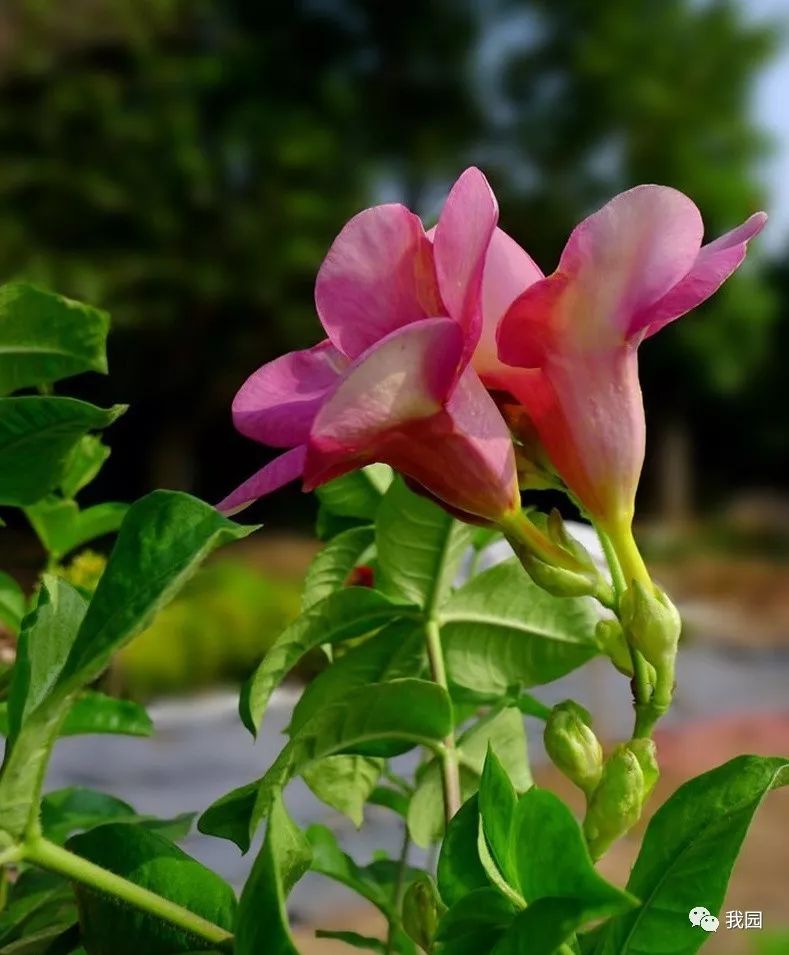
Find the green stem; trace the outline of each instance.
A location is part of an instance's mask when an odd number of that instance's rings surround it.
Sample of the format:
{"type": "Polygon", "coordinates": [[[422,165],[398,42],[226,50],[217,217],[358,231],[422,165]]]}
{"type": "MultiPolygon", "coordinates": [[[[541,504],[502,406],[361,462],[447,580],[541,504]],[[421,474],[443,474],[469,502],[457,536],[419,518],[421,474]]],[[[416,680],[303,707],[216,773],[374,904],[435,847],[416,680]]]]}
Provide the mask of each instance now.
{"type": "Polygon", "coordinates": [[[402,904],[408,856],[410,848],[410,835],[408,826],[404,824],[404,833],[398,863],[397,875],[392,895],[393,912],[389,915],[389,921],[385,955],[391,955],[395,952],[396,938],[397,932],[400,926],[400,915],[402,904]]]}
{"type": "Polygon", "coordinates": [[[25,843],[23,849],[25,860],[103,893],[114,897],[136,908],[177,926],[191,935],[220,947],[228,948],[233,938],[231,933],[183,907],[88,861],[40,837],[34,837],[25,843]]]}
{"type": "MultiPolygon", "coordinates": [[[[447,825],[461,807],[461,796],[458,757],[455,740],[454,731],[450,730],[449,734],[445,737],[440,754],[441,761],[445,819],[447,825]]],[[[425,630],[428,657],[433,681],[448,692],[448,685],[440,636],[440,627],[437,620],[431,618],[426,621],[425,630]]]]}

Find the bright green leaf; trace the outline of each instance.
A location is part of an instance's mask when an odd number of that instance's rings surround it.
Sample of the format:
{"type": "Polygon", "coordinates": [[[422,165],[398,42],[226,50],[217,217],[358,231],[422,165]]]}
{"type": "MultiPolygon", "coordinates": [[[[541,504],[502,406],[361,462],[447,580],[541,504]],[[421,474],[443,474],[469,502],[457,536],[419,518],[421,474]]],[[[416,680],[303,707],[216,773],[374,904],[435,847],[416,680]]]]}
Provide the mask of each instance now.
{"type": "Polygon", "coordinates": [[[453,695],[481,700],[500,700],[513,685],[532,686],[550,682],[583,664],[599,652],[594,637],[597,616],[592,602],[586,598],[555,598],[532,583],[517,560],[513,559],[495,566],[474,578],[451,597],[440,612],[445,660],[453,695]]]}
{"type": "Polygon", "coordinates": [[[89,484],[98,474],[111,452],[96,435],[86,435],[76,443],[68,457],[59,487],[65,498],[74,498],[80,490],[89,484]]]}
{"type": "MultiPolygon", "coordinates": [[[[88,691],[74,699],[59,731],[59,736],[66,736],[96,734],[113,734],[135,736],[150,736],[153,729],[150,719],[142,706],[132,701],[115,699],[94,691],[88,691]]],[[[0,735],[9,735],[7,705],[0,702],[0,735]]]]}
{"type": "Polygon", "coordinates": [[[488,886],[475,889],[465,895],[451,907],[441,920],[436,938],[443,943],[465,937],[474,936],[479,938],[480,952],[488,951],[492,947],[496,940],[510,925],[515,915],[515,910],[511,903],[494,888],[488,886]]]}
{"type": "Polygon", "coordinates": [[[20,628],[26,605],[24,592],[14,578],[4,572],[0,572],[0,622],[4,623],[12,633],[17,634],[20,628]]]}
{"type": "Polygon", "coordinates": [[[376,542],[379,572],[378,586],[384,591],[432,612],[444,603],[456,575],[459,563],[471,540],[470,527],[454,519],[435,503],[410,491],[399,477],[392,483],[379,507],[376,520],[376,542]]]}
{"type": "Polygon", "coordinates": [[[479,805],[483,834],[494,862],[502,876],[510,886],[517,886],[518,880],[515,865],[512,831],[518,799],[514,786],[495,750],[491,747],[487,753],[479,789],[479,805]]]}
{"type": "Polygon", "coordinates": [[[298,955],[289,930],[286,903],[287,896],[295,884],[309,868],[312,855],[310,844],[288,815],[282,802],[281,795],[277,794],[273,800],[265,840],[245,886],[240,900],[234,952],[238,955],[259,955],[264,952],[274,955],[298,955]]]}
{"type": "Polygon", "coordinates": [[[437,870],[437,880],[439,891],[446,906],[453,906],[474,890],[486,887],[490,884],[478,855],[479,810],[478,795],[476,794],[465,802],[450,822],[439,855],[437,870]]]}
{"type": "Polygon", "coordinates": [[[519,913],[504,935],[492,950],[492,955],[556,955],[561,945],[570,939],[578,927],[599,914],[595,906],[589,906],[580,898],[546,897],[538,900],[519,913]]]}
{"type": "Polygon", "coordinates": [[[316,493],[323,507],[336,516],[373,521],[382,497],[391,483],[394,474],[387,465],[374,464],[357,471],[352,472],[317,488],[316,493]]]}
{"type": "Polygon", "coordinates": [[[363,756],[345,755],[329,756],[308,765],[302,774],[305,781],[311,790],[321,801],[345,815],[359,828],[362,824],[364,805],[373,791],[380,776],[383,764],[382,760],[363,756]]]}
{"type": "Polygon", "coordinates": [[[113,502],[99,504],[81,511],[76,502],[55,497],[48,497],[24,509],[25,513],[42,544],[55,560],[59,560],[71,551],[94,539],[116,531],[128,510],[128,504],[113,502]]]}
{"type": "Polygon", "coordinates": [[[110,321],[106,313],[47,291],[22,283],[6,284],[0,288],[0,394],[7,394],[21,388],[46,384],[87,371],[107,373],[106,340],[110,321]]]}
{"type": "Polygon", "coordinates": [[[285,676],[309,650],[325,643],[331,644],[361,636],[404,614],[410,609],[394,602],[379,592],[368,588],[350,587],[329,595],[297,618],[278,638],[244,688],[240,703],[240,710],[243,722],[253,734],[258,730],[272,692],[285,676]]]}
{"type": "Polygon", "coordinates": [[[374,540],[374,533],[371,527],[363,526],[349,529],[337,535],[323,547],[313,560],[308,570],[304,584],[301,609],[305,611],[346,584],[350,573],[369,549],[374,540]]]}
{"type": "Polygon", "coordinates": [[[86,433],[107,427],[124,412],[125,406],[118,405],[106,410],[72,398],[32,396],[0,399],[0,504],[19,506],[31,505],[43,497],[60,483],[67,468],[70,454],[75,446],[86,433]]]}
{"type": "MultiPolygon", "coordinates": [[[[76,854],[172,901],[229,932],[234,928],[237,904],[233,891],[222,879],[163,837],[142,827],[118,823],[110,823],[69,839],[68,848],[76,854]]],[[[84,946],[91,955],[165,955],[194,951],[211,947],[202,939],[146,913],[123,906],[85,886],[75,885],[80,907],[84,946]]]]}
{"type": "Polygon", "coordinates": [[[709,936],[688,921],[688,911],[697,906],[704,906],[714,915],[718,915],[733,866],[753,817],[762,800],[771,790],[789,783],[789,759],[754,756],[740,756],[682,785],[658,811],[649,823],[640,851],[626,888],[643,901],[641,909],[620,916],[612,922],[599,949],[600,955],[633,955],[646,951],[660,951],[661,955],[693,955],[709,936]]]}

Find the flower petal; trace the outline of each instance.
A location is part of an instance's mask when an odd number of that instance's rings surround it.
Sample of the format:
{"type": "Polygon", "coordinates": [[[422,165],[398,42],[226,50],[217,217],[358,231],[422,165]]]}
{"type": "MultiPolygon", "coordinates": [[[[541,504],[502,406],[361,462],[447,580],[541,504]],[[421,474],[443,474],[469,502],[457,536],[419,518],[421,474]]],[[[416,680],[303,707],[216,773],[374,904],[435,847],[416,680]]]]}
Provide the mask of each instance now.
{"type": "Polygon", "coordinates": [[[566,289],[571,280],[562,272],[555,272],[550,276],[535,283],[514,301],[500,322],[496,334],[499,359],[506,365],[529,369],[542,367],[552,349],[557,347],[554,339],[558,331],[556,318],[562,306],[566,289]]]}
{"type": "Polygon", "coordinates": [[[498,205],[486,178],[478,168],[471,167],[461,175],[451,189],[436,226],[433,243],[435,266],[439,289],[449,315],[461,324],[467,336],[466,354],[470,355],[479,337],[482,321],[480,299],[486,255],[498,218],[498,205]]]}
{"type": "Polygon", "coordinates": [[[440,409],[452,386],[463,343],[461,329],[452,319],[436,318],[414,323],[392,333],[372,347],[354,363],[316,417],[311,433],[305,471],[305,489],[310,490],[329,479],[375,459],[370,457],[373,444],[382,433],[436,413],[440,409]]]}
{"type": "Polygon", "coordinates": [[[667,324],[696,307],[712,295],[722,284],[743,262],[746,254],[748,241],[762,231],[767,219],[766,213],[759,212],[754,214],[741,225],[701,248],[698,256],[689,273],[665,295],[651,306],[633,317],[629,331],[631,336],[645,329],[647,338],[654,334],[667,324]]]}
{"type": "Polygon", "coordinates": [[[349,221],[334,241],[318,273],[315,292],[317,310],[328,336],[338,349],[350,358],[355,358],[376,342],[398,328],[420,319],[444,314],[437,287],[430,244],[419,218],[400,204],[387,204],[364,210],[349,221]]]}
{"type": "Polygon", "coordinates": [[[346,358],[327,340],[309,349],[289,353],[263,366],[252,374],[237,393],[232,406],[233,421],[238,431],[248,437],[268,445],[286,447],[306,443],[313,420],[321,404],[338,379],[340,372],[348,363],[346,358]]]}
{"type": "Polygon", "coordinates": [[[248,479],[216,505],[218,510],[226,514],[236,513],[260,498],[276,490],[302,475],[306,453],[306,447],[302,445],[285,452],[270,462],[248,479]]]}

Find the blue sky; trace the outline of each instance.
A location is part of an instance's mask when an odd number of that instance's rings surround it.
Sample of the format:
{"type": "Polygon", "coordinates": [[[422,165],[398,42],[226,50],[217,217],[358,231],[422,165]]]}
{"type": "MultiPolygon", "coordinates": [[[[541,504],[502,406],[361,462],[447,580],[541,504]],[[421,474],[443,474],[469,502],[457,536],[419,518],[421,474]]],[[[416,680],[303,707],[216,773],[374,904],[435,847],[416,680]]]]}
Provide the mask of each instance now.
{"type": "Polygon", "coordinates": [[[757,82],[754,92],[754,108],[757,118],[774,140],[773,154],[763,163],[763,175],[769,191],[768,211],[771,217],[769,226],[764,235],[765,243],[775,253],[786,251],[789,244],[789,0],[741,0],[749,15],[758,20],[766,19],[779,22],[783,28],[782,42],[779,52],[757,82]]]}

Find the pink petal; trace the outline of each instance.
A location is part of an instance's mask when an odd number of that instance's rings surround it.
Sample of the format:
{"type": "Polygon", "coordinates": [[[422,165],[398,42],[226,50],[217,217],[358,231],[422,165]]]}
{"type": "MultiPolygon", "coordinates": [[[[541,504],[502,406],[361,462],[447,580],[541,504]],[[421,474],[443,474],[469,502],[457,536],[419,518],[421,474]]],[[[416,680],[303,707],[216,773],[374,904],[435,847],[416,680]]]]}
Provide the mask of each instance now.
{"type": "Polygon", "coordinates": [[[310,490],[332,477],[375,459],[370,457],[373,444],[383,431],[404,426],[412,420],[430,416],[440,409],[452,385],[462,345],[462,332],[454,320],[437,318],[425,320],[395,331],[375,345],[356,361],[316,417],[311,434],[305,470],[305,489],[310,490]]]}
{"type": "Polygon", "coordinates": [[[467,336],[466,354],[470,355],[478,339],[481,329],[481,308],[480,299],[484,266],[488,249],[498,218],[498,206],[494,195],[485,177],[478,168],[471,167],[462,174],[451,189],[436,227],[433,244],[436,273],[441,294],[449,315],[461,324],[467,336]]]}
{"type": "Polygon", "coordinates": [[[558,349],[556,340],[559,330],[559,315],[565,299],[566,290],[572,279],[560,272],[555,272],[550,276],[536,282],[514,301],[500,322],[497,331],[498,356],[505,365],[528,369],[541,367],[552,350],[558,349]]]}
{"type": "Polygon", "coordinates": [[[743,262],[746,254],[748,241],[762,231],[767,219],[766,213],[760,212],[754,214],[744,223],[710,243],[702,247],[689,273],[665,295],[651,306],[633,317],[629,331],[631,336],[646,329],[646,337],[653,335],[667,324],[696,307],[712,295],[743,262]]]}
{"type": "Polygon", "coordinates": [[[313,420],[323,400],[336,383],[340,372],[349,362],[329,341],[324,341],[312,348],[287,354],[265,365],[252,374],[237,393],[232,406],[234,425],[240,433],[264,444],[287,447],[306,443],[313,420]]]}
{"type": "Polygon", "coordinates": [[[316,283],[315,297],[318,313],[330,339],[341,352],[353,359],[392,331],[421,319],[444,314],[437,287],[431,247],[419,218],[401,205],[389,204],[367,209],[350,220],[334,241],[319,271],[316,283]]]}
{"type": "Polygon", "coordinates": [[[303,471],[306,454],[306,447],[302,445],[285,452],[266,465],[243,483],[226,497],[217,505],[217,509],[226,514],[236,513],[260,498],[278,489],[291,481],[300,477],[303,471]]]}

